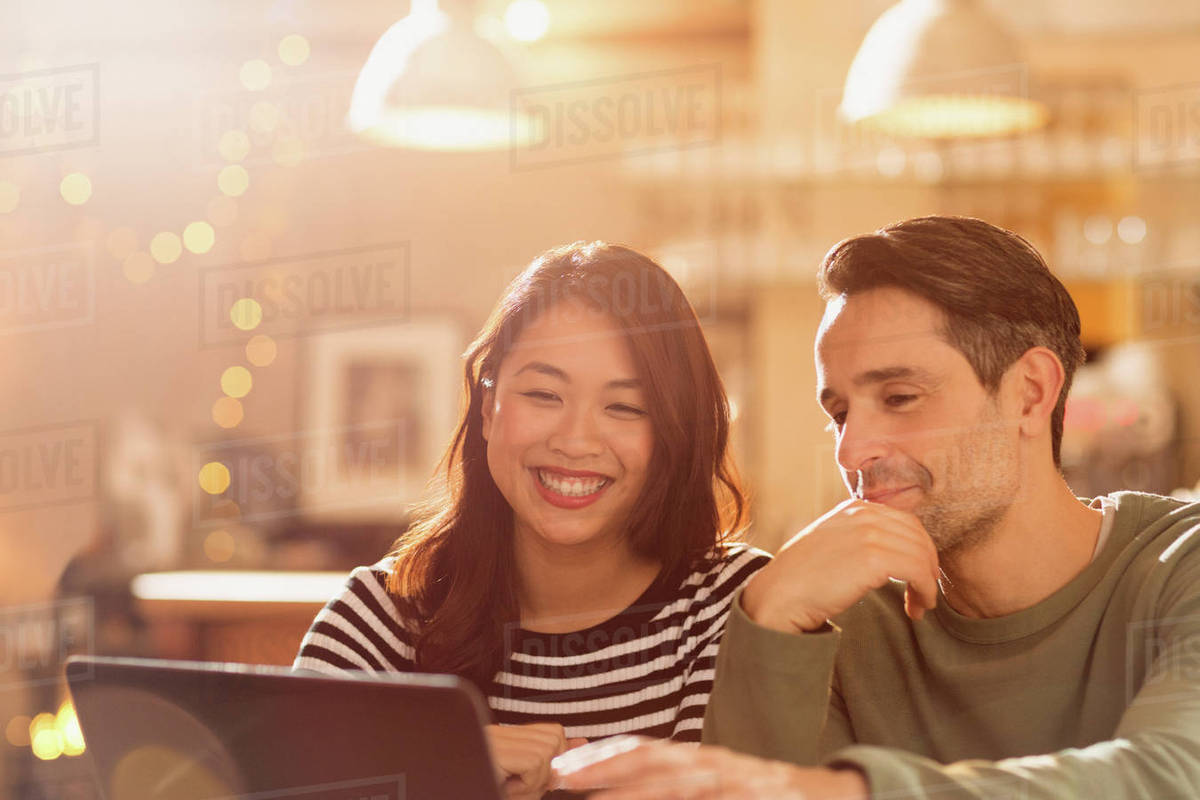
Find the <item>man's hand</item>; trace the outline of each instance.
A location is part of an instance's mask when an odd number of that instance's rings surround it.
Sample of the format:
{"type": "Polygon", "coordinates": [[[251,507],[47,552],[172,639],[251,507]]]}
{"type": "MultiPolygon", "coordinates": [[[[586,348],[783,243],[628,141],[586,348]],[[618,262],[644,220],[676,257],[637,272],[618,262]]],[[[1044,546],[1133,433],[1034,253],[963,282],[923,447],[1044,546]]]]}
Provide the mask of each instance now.
{"type": "Polygon", "coordinates": [[[551,760],[568,749],[587,743],[585,739],[567,739],[562,725],[551,723],[536,723],[523,725],[486,725],[485,731],[497,773],[497,779],[502,785],[508,800],[536,800],[551,788],[552,773],[551,760]]]}
{"type": "Polygon", "coordinates": [[[579,749],[556,761],[555,768],[560,776],[558,787],[576,791],[603,790],[589,795],[592,800],[761,800],[866,800],[868,787],[862,775],[852,770],[806,769],[781,762],[764,760],[734,753],[722,747],[702,746],[621,736],[618,740],[603,740],[579,749]]]}
{"type": "Polygon", "coordinates": [[[742,594],[742,607],[755,623],[786,632],[812,631],[821,627],[826,620],[848,609],[871,590],[883,586],[891,577],[908,583],[905,600],[906,613],[915,621],[936,606],[939,574],[938,557],[933,541],[915,515],[878,503],[853,499],[844,501],[792,538],[768,565],[753,577],[742,594]]]}

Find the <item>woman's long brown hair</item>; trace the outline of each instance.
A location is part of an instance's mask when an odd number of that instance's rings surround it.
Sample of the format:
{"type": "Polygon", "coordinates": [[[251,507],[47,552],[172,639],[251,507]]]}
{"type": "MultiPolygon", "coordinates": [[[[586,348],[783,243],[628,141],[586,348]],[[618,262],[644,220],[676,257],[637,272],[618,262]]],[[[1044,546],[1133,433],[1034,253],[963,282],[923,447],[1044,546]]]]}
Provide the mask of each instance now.
{"type": "Polygon", "coordinates": [[[625,524],[632,551],[663,564],[659,579],[676,580],[709,561],[715,545],[744,525],[745,498],[728,451],[729,405],[696,315],[677,283],[654,261],[628,248],[597,242],[578,242],[543,253],[514,280],[465,355],[464,386],[467,401],[461,421],[441,464],[445,474],[439,490],[416,509],[412,522],[390,551],[396,558],[387,587],[402,614],[416,622],[416,665],[421,671],[458,674],[486,689],[508,655],[507,643],[520,621],[513,539],[513,511],[491,477],[482,430],[482,406],[487,385],[496,378],[501,362],[528,323],[554,304],[570,297],[611,315],[625,332],[644,393],[655,439],[647,481],[625,524]]]}

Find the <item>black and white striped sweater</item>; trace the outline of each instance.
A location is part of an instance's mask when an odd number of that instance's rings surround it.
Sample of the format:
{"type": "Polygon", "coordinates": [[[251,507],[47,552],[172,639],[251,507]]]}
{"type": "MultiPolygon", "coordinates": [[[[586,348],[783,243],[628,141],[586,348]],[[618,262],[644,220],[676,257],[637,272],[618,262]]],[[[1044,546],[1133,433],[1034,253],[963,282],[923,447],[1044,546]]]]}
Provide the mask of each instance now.
{"type": "MultiPolygon", "coordinates": [[[[735,592],[770,559],[766,553],[741,543],[720,546],[713,568],[690,574],[682,583],[673,586],[657,580],[630,607],[606,621],[572,633],[538,633],[514,627],[507,645],[508,658],[489,686],[482,688],[497,724],[556,722],[564,726],[567,736],[593,739],[624,733],[699,742],[707,699],[712,689],[716,654],[735,592]]],[[[392,561],[385,559],[370,567],[358,567],[349,576],[344,591],[321,610],[304,638],[292,668],[334,674],[350,670],[373,672],[413,670],[412,623],[401,616],[384,588],[392,561]]]]}

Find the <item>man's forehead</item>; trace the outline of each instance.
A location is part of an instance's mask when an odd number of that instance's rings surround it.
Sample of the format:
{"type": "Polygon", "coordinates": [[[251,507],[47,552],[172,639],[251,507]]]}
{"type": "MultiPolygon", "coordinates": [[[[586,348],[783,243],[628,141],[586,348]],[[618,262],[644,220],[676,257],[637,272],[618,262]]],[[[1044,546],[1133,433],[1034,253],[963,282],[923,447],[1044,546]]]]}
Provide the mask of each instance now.
{"type": "Polygon", "coordinates": [[[815,344],[819,358],[821,352],[868,345],[874,348],[890,346],[901,351],[910,348],[926,346],[931,338],[941,340],[945,317],[939,308],[925,299],[905,290],[892,287],[882,287],[848,295],[837,295],[827,302],[815,344]]]}

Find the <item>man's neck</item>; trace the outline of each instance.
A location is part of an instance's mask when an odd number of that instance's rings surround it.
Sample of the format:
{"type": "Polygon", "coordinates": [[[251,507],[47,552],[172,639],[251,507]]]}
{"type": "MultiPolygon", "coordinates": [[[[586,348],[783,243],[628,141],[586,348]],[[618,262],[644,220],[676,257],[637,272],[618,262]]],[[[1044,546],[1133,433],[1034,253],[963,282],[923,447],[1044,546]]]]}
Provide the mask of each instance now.
{"type": "Polygon", "coordinates": [[[1019,494],[989,537],[964,552],[942,554],[943,592],[951,608],[968,617],[989,618],[1007,615],[1033,606],[1055,593],[1083,571],[1092,560],[1101,527],[1103,513],[1079,503],[1056,471],[1039,480],[1031,479],[1022,485],[1038,488],[1019,494]]]}
{"type": "Polygon", "coordinates": [[[646,590],[658,574],[660,565],[634,556],[624,541],[607,540],[568,546],[549,544],[535,535],[517,535],[516,559],[520,580],[519,596],[522,628],[546,633],[557,633],[581,630],[603,621],[624,610],[646,590]]]}

